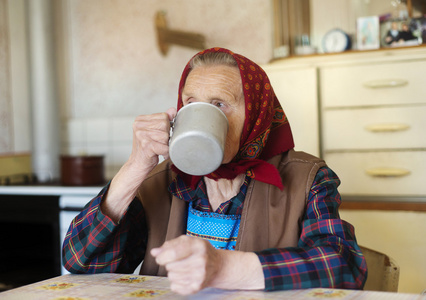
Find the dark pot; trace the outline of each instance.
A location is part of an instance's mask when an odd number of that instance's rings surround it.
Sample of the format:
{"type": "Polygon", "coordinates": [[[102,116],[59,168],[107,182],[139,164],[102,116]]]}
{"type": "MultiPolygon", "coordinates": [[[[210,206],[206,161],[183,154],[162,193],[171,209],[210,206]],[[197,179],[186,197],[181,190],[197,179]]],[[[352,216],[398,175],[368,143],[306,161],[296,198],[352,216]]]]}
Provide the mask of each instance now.
{"type": "Polygon", "coordinates": [[[63,185],[74,186],[79,186],[100,185],[105,183],[104,172],[104,156],[60,156],[61,164],[61,182],[63,185]]]}

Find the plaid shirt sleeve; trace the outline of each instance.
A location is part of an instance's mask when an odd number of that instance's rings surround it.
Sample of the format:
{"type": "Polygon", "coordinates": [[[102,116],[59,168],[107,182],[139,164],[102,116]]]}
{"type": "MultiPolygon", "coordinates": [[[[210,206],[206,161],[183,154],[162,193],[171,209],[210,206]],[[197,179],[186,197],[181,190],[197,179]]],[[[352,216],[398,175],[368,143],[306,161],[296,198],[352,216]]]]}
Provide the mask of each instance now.
{"type": "Polygon", "coordinates": [[[318,172],[310,191],[307,207],[301,226],[301,233],[297,248],[267,249],[257,253],[262,265],[265,281],[265,290],[303,289],[316,287],[362,289],[366,278],[367,268],[365,260],[357,244],[353,226],[339,218],[338,208],[341,202],[340,195],[337,190],[340,181],[335,173],[327,167],[323,167],[318,172]]]}
{"type": "Polygon", "coordinates": [[[125,214],[117,225],[109,217],[103,214],[100,208],[100,204],[109,186],[109,184],[100,192],[98,196],[91,200],[72,222],[65,237],[62,250],[63,264],[66,269],[72,273],[104,273],[108,272],[127,273],[132,273],[142,260],[145,254],[147,236],[144,211],[141,203],[136,199],[130,204],[125,214]]]}

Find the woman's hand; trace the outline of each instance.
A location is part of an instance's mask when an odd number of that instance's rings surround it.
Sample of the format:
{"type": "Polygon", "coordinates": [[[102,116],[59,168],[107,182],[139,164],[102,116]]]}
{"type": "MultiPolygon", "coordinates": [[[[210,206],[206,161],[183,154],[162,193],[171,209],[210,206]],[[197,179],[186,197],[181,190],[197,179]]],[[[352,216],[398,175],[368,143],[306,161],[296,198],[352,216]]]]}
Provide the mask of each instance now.
{"type": "Polygon", "coordinates": [[[213,287],[227,289],[264,289],[264,280],[262,268],[259,260],[256,254],[250,252],[246,252],[223,250],[216,250],[208,241],[201,239],[183,235],[175,239],[166,242],[159,248],[152,249],[151,254],[155,257],[157,264],[165,266],[171,285],[171,290],[180,294],[186,295],[195,293],[206,287],[213,287]]]}
{"type": "Polygon", "coordinates": [[[160,113],[149,115],[142,115],[137,117],[133,125],[133,142],[132,151],[127,164],[131,165],[137,173],[147,174],[158,164],[160,155],[167,159],[169,155],[169,143],[170,123],[174,118],[176,114],[176,108],[171,108],[165,113],[160,113]]]}
{"type": "Polygon", "coordinates": [[[106,199],[102,202],[101,207],[102,211],[117,223],[135,196],[138,188],[152,169],[158,164],[160,155],[168,159],[169,154],[169,145],[170,122],[174,119],[176,112],[176,108],[170,108],[167,112],[148,115],[142,115],[137,117],[133,125],[133,142],[131,155],[128,160],[122,167],[113,179],[107,193],[106,199]]]}
{"type": "Polygon", "coordinates": [[[151,254],[155,257],[157,264],[164,265],[168,273],[168,277],[171,283],[171,287],[172,291],[182,294],[192,294],[208,286],[210,282],[214,279],[218,271],[221,267],[221,257],[208,241],[183,235],[175,239],[166,242],[159,248],[155,248],[151,250],[151,254]]]}

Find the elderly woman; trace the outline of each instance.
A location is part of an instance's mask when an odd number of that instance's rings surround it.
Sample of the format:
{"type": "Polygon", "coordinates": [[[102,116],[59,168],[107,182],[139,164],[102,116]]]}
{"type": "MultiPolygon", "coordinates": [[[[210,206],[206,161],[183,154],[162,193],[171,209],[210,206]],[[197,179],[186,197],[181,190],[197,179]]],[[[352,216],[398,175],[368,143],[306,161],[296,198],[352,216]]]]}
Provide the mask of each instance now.
{"type": "Polygon", "coordinates": [[[305,153],[295,151],[290,126],[264,71],[249,59],[222,48],[212,48],[196,54],[184,69],[179,87],[178,109],[192,102],[207,102],[219,107],[228,118],[229,126],[223,162],[219,169],[205,176],[192,176],[177,169],[168,158],[170,121],[176,116],[176,108],[163,113],[136,117],[133,127],[133,148],[130,157],[113,179],[86,207],[73,221],[65,238],[63,249],[64,266],[72,273],[96,273],[105,272],[132,273],[143,259],[140,274],[169,276],[172,290],[182,294],[194,293],[206,287],[229,289],[264,289],[269,290],[323,287],[359,289],[363,287],[366,276],[366,263],[356,241],[353,227],[339,218],[340,195],[337,190],[339,179],[322,160],[305,153]],[[167,159],[158,165],[160,155],[167,159]]]}

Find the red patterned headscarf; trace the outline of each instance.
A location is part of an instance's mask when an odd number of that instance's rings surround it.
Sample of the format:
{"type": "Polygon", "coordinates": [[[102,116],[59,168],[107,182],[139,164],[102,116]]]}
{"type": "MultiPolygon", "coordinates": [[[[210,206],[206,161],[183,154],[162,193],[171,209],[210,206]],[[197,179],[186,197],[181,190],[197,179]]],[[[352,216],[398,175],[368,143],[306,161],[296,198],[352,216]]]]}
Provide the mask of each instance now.
{"type": "MultiPolygon", "coordinates": [[[[286,116],[273,90],[269,80],[264,70],[255,63],[243,56],[226,49],[220,48],[212,48],[200,52],[193,57],[207,53],[221,52],[230,54],[236,61],[241,75],[245,101],[245,120],[238,153],[230,163],[222,165],[214,172],[205,176],[214,179],[218,179],[222,178],[231,179],[235,178],[238,174],[245,174],[253,179],[274,185],[282,189],[283,185],[280,176],[276,167],[268,163],[267,160],[278,154],[282,153],[294,148],[294,144],[291,130],[286,116]]],[[[181,109],[183,105],[182,100],[182,93],[187,77],[191,70],[189,62],[183,71],[179,86],[179,92],[177,110],[181,109]]],[[[188,175],[178,171],[186,182],[194,187],[201,177],[188,175]]]]}

